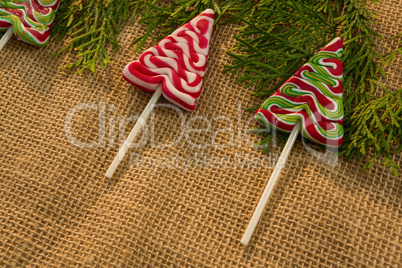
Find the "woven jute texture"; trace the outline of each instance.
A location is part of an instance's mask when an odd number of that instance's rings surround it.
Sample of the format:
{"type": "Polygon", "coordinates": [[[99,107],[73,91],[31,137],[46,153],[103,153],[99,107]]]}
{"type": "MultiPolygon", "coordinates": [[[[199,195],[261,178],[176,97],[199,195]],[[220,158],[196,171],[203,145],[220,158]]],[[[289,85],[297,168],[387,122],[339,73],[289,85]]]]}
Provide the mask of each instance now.
{"type": "MultiPolygon", "coordinates": [[[[237,31],[235,25],[220,27],[214,32],[203,90],[195,112],[183,112],[163,102],[156,107],[146,127],[113,178],[108,180],[104,174],[135,121],[152,95],[132,87],[120,77],[125,65],[139,56],[142,51],[135,52],[129,43],[145,31],[144,26],[128,22],[122,29],[119,41],[123,48],[111,57],[111,65],[94,73],[77,74],[61,67],[73,61],[71,54],[50,56],[66,43],[53,41],[49,47],[38,49],[12,38],[0,55],[0,267],[68,267],[166,267],[298,267],[302,266],[325,267],[402,267],[402,179],[390,174],[389,170],[377,162],[369,171],[363,168],[365,162],[340,160],[334,167],[312,155],[298,138],[248,247],[241,246],[240,241],[280,153],[279,145],[265,155],[251,146],[261,138],[245,131],[255,124],[245,109],[263,101],[249,96],[250,91],[221,71],[231,60],[224,52],[234,44],[232,35],[237,31]]],[[[380,53],[386,53],[396,46],[393,36],[402,31],[402,3],[397,1],[383,2],[376,9],[378,15],[376,29],[386,37],[378,42],[380,53]]],[[[402,56],[387,69],[387,78],[382,81],[392,88],[402,87],[402,56]]],[[[402,166],[402,155],[395,155],[394,160],[402,166]]]]}

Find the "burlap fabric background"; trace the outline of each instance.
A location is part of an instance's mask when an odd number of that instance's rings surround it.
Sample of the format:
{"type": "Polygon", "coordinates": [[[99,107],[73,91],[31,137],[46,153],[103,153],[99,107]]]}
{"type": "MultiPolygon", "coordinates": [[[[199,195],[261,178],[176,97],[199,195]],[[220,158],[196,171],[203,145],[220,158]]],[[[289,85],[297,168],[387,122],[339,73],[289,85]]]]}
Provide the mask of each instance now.
{"type": "MultiPolygon", "coordinates": [[[[154,138],[143,136],[143,144],[131,150],[131,165],[127,159],[112,180],[103,175],[133,123],[150,99],[150,94],[135,89],[121,78],[122,67],[138,57],[129,43],[145,29],[139,24],[126,24],[120,36],[121,50],[112,57],[112,64],[104,70],[80,75],[59,68],[72,62],[71,55],[49,56],[64,45],[54,41],[47,48],[39,49],[12,39],[0,54],[0,267],[63,266],[145,267],[150,266],[269,267],[313,266],[317,267],[356,266],[400,267],[402,263],[402,179],[391,175],[388,169],[377,163],[371,170],[364,170],[362,162],[354,161],[348,163],[341,159],[338,166],[332,167],[314,158],[298,140],[248,247],[241,246],[239,242],[280,153],[279,148],[273,148],[267,156],[251,147],[249,143],[260,140],[255,134],[245,135],[246,123],[250,116],[244,109],[261,101],[248,96],[249,91],[222,73],[223,66],[231,60],[224,53],[235,41],[230,37],[236,30],[234,26],[220,27],[214,32],[203,92],[195,112],[184,112],[184,124],[191,129],[204,128],[203,132],[187,132],[175,146],[161,148],[156,146],[177,140],[182,130],[179,112],[169,107],[159,107],[154,111],[154,138]],[[234,137],[230,137],[228,127],[235,130],[234,137]],[[97,143],[93,148],[86,148],[91,141],[97,143]]],[[[379,15],[377,28],[387,40],[379,42],[381,53],[389,52],[396,43],[390,39],[402,30],[402,3],[384,1],[378,8],[379,15]]],[[[402,60],[400,56],[387,71],[388,77],[384,82],[391,87],[401,88],[402,60]]],[[[402,155],[396,155],[394,160],[401,165],[402,155]]]]}

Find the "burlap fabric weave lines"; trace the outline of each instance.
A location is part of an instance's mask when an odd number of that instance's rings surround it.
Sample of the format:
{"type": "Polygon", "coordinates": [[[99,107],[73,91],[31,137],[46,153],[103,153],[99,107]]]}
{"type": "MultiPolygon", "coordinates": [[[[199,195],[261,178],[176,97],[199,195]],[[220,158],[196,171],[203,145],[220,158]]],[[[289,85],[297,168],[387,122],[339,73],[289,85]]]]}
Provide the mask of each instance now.
{"type": "MultiPolygon", "coordinates": [[[[356,160],[347,163],[341,157],[337,166],[331,167],[312,156],[298,139],[248,247],[241,246],[239,242],[280,153],[280,148],[274,148],[266,155],[250,146],[260,138],[245,132],[250,115],[244,109],[262,101],[250,96],[245,88],[222,72],[224,65],[231,59],[224,53],[235,41],[231,38],[237,27],[231,25],[217,28],[213,35],[204,87],[195,111],[182,113],[168,106],[156,108],[146,132],[142,132],[142,144],[130,150],[130,159],[126,160],[112,179],[105,178],[104,173],[135,120],[149,100],[150,94],[133,88],[120,77],[125,65],[139,56],[143,51],[135,52],[129,43],[145,31],[144,25],[127,22],[120,35],[121,49],[111,57],[112,64],[104,70],[80,75],[60,67],[73,61],[69,53],[51,57],[66,43],[53,40],[47,48],[38,49],[12,38],[0,54],[0,267],[303,267],[402,267],[402,179],[390,174],[388,169],[377,163],[369,171],[363,168],[364,163],[356,160]],[[205,129],[205,131],[188,131],[175,146],[156,146],[175,142],[184,129],[205,129]]],[[[396,44],[391,38],[402,31],[402,1],[383,1],[378,7],[378,29],[386,38],[378,42],[380,53],[388,53],[396,44]]],[[[387,78],[382,81],[392,88],[400,88],[402,84],[402,56],[387,69],[387,78]]],[[[395,162],[402,166],[402,155],[394,155],[395,162]]]]}

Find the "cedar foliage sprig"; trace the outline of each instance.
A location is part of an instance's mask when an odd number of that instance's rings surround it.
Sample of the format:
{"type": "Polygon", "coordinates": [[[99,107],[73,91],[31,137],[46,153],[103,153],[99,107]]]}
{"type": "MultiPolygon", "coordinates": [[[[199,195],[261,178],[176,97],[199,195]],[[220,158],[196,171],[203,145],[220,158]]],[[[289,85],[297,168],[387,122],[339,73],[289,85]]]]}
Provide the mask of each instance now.
{"type": "Polygon", "coordinates": [[[394,175],[398,175],[399,166],[392,161],[391,146],[400,147],[402,140],[401,133],[395,130],[401,126],[400,111],[402,104],[400,97],[400,91],[393,92],[378,80],[386,76],[383,68],[395,59],[398,49],[387,56],[381,55],[376,51],[375,38],[384,38],[373,30],[375,14],[372,10],[368,9],[367,4],[371,3],[378,4],[378,0],[361,0],[357,1],[345,0],[344,6],[347,12],[334,20],[341,24],[342,32],[341,37],[345,40],[344,61],[344,78],[343,85],[345,97],[345,121],[344,125],[345,133],[344,143],[341,147],[341,155],[346,155],[348,160],[352,157],[359,159],[371,149],[375,153],[364,166],[369,169],[377,158],[386,166],[390,166],[391,171],[394,175]],[[377,95],[385,95],[378,99],[377,95]]]}
{"type": "MultiPolygon", "coordinates": [[[[344,39],[344,52],[343,56],[344,68],[345,139],[340,151],[349,158],[353,156],[359,158],[367,153],[370,147],[375,153],[367,162],[366,167],[370,168],[376,159],[380,159],[396,176],[399,168],[392,160],[392,146],[397,147],[400,151],[402,139],[400,130],[401,120],[400,111],[402,104],[398,95],[379,83],[380,78],[385,76],[382,63],[390,63],[402,50],[395,50],[386,57],[376,51],[375,38],[383,38],[373,30],[375,13],[369,9],[368,4],[377,4],[379,0],[290,0],[286,1],[274,0],[262,0],[255,3],[254,8],[249,8],[238,17],[246,24],[235,38],[238,42],[228,54],[233,58],[233,63],[225,67],[227,72],[240,75],[239,82],[244,82],[246,87],[254,86],[255,90],[252,94],[258,97],[268,97],[290,76],[320,48],[335,36],[336,31],[344,39]],[[372,117],[379,118],[372,122],[372,117]],[[384,94],[381,98],[375,97],[384,94]]],[[[270,134],[260,128],[256,128],[265,136],[258,145],[267,150],[271,141],[270,134]]],[[[255,111],[257,107],[249,109],[255,111]]]]}
{"type": "Polygon", "coordinates": [[[383,38],[373,30],[371,25],[375,24],[374,18],[376,13],[368,9],[367,4],[371,2],[378,3],[378,0],[344,0],[345,13],[334,20],[341,25],[341,37],[344,41],[344,47],[343,60],[344,64],[343,83],[343,89],[345,97],[344,105],[345,107],[345,114],[349,114],[359,103],[366,103],[371,100],[369,97],[377,88],[376,81],[385,76],[381,63],[385,58],[376,51],[375,38],[383,38]]]}
{"type": "Polygon", "coordinates": [[[122,24],[127,19],[129,15],[135,15],[139,8],[146,0],[129,1],[127,0],[107,0],[109,1],[97,0],[88,1],[82,0],[67,0],[62,2],[58,13],[61,14],[53,30],[55,35],[62,37],[67,34],[71,39],[67,46],[60,50],[57,54],[67,50],[74,50],[78,52],[77,60],[66,67],[79,67],[78,74],[87,69],[94,71],[99,64],[102,67],[110,63],[110,58],[107,49],[107,45],[111,44],[116,51],[119,46],[117,42],[117,37],[122,24]]]}
{"type": "Polygon", "coordinates": [[[371,168],[376,159],[380,157],[382,163],[386,166],[390,166],[391,172],[397,176],[400,167],[393,162],[392,157],[392,153],[400,153],[402,149],[402,89],[391,92],[383,85],[377,82],[373,82],[381,87],[385,93],[383,97],[377,98],[372,95],[366,94],[370,101],[357,105],[349,119],[345,121],[345,127],[348,131],[349,135],[345,135],[345,144],[348,146],[342,151],[348,153],[348,158],[355,157],[360,158],[362,154],[366,154],[368,148],[373,148],[375,155],[365,165],[366,168],[371,168]]]}

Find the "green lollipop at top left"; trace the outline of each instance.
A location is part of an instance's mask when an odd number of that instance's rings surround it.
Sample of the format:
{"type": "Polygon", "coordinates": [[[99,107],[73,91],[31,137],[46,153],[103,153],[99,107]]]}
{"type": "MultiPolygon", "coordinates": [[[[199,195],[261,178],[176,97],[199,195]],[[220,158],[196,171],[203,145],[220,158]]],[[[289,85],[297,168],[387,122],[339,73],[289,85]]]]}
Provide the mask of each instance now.
{"type": "Polygon", "coordinates": [[[0,31],[7,31],[0,41],[0,51],[13,33],[17,36],[17,38],[33,45],[41,47],[48,44],[50,36],[50,29],[54,23],[55,14],[61,0],[0,0],[0,31]]]}

